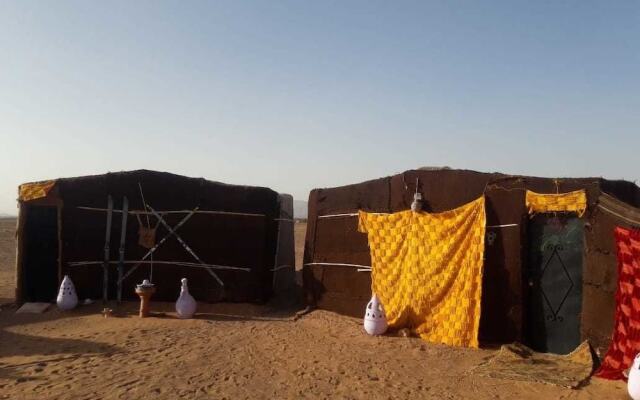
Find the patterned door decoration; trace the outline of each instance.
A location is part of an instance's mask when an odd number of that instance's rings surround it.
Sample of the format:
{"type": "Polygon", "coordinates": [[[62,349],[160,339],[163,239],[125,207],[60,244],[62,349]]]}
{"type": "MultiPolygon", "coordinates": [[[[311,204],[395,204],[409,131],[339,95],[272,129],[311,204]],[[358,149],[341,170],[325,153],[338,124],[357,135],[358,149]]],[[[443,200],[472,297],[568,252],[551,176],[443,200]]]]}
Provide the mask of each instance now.
{"type": "Polygon", "coordinates": [[[583,245],[584,222],[577,217],[568,215],[538,214],[530,220],[528,234],[528,262],[527,279],[529,287],[527,336],[530,344],[537,351],[567,354],[576,348],[580,343],[580,324],[582,301],[583,245]]]}

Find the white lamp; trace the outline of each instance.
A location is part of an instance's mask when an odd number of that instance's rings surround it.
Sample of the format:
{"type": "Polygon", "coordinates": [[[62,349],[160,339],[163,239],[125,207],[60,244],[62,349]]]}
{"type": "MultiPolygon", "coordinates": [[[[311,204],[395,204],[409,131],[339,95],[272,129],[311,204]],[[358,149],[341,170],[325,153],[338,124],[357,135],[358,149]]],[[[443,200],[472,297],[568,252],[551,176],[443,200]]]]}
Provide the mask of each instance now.
{"type": "Polygon", "coordinates": [[[364,330],[370,335],[381,335],[385,333],[388,327],[385,311],[376,294],[374,294],[366,307],[364,321],[364,330]]]}
{"type": "Polygon", "coordinates": [[[640,352],[635,358],[632,365],[631,369],[629,371],[628,379],[628,383],[627,390],[628,388],[628,393],[633,400],[640,400],[640,352]]]}
{"type": "Polygon", "coordinates": [[[182,285],[180,295],[176,303],[176,311],[179,317],[185,319],[191,318],[194,314],[196,310],[197,304],[194,298],[190,295],[187,284],[187,279],[183,278],[181,281],[182,285]]]}
{"type": "Polygon", "coordinates": [[[70,310],[76,307],[78,303],[78,299],[74,284],[71,280],[68,275],[65,275],[62,281],[56,301],[58,308],[64,311],[70,310]]]}

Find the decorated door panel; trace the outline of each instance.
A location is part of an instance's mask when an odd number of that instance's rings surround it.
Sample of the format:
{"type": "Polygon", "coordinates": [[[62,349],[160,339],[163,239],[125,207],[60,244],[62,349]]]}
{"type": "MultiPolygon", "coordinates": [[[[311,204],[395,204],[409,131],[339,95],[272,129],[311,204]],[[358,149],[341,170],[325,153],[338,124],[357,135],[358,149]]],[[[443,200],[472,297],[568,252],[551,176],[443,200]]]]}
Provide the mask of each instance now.
{"type": "Polygon", "coordinates": [[[583,221],[574,215],[560,214],[538,214],[530,220],[528,230],[528,263],[526,273],[529,286],[527,335],[530,346],[538,351],[565,354],[575,349],[580,343],[580,326],[582,303],[582,289],[584,228],[583,221]]]}

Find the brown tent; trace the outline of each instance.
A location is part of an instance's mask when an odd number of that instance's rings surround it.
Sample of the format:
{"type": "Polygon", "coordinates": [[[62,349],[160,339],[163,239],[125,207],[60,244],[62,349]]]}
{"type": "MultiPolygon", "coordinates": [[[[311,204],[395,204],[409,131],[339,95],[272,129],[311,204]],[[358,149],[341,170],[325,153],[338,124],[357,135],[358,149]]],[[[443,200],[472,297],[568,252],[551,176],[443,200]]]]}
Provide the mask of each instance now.
{"type": "Polygon", "coordinates": [[[341,187],[313,190],[310,195],[303,275],[307,300],[321,308],[360,317],[371,294],[371,278],[365,267],[371,265],[366,235],[357,232],[357,210],[377,212],[394,212],[409,209],[417,185],[424,198],[425,212],[440,212],[458,207],[485,194],[487,221],[480,340],[485,343],[525,342],[542,351],[564,352],[588,338],[595,347],[604,352],[609,341],[613,322],[617,279],[615,246],[612,233],[613,225],[640,226],[640,219],[633,208],[640,206],[640,188],[630,182],[605,180],[601,178],[570,178],[554,179],[446,169],[424,169],[409,171],[393,176],[341,187]],[[587,195],[588,207],[584,217],[546,214],[530,217],[525,206],[525,190],[541,193],[568,192],[584,188],[587,195]],[[541,243],[550,237],[570,234],[566,227],[571,227],[572,244],[554,251],[541,243]]]}
{"type": "Polygon", "coordinates": [[[153,299],[174,301],[179,293],[180,278],[188,277],[191,293],[200,301],[235,301],[264,302],[272,296],[274,283],[282,280],[276,275],[286,268],[276,264],[279,232],[289,232],[278,225],[291,225],[290,218],[280,218],[291,208],[288,196],[282,196],[285,213],[281,213],[281,203],[279,194],[267,188],[231,185],[166,173],[140,170],[74,178],[66,178],[21,185],[19,203],[16,301],[50,301],[56,297],[59,283],[64,275],[69,275],[74,283],[80,299],[98,299],[103,297],[105,264],[107,273],[107,295],[110,300],[116,299],[120,291],[123,299],[134,299],[134,285],[150,277],[158,289],[153,299]]]}

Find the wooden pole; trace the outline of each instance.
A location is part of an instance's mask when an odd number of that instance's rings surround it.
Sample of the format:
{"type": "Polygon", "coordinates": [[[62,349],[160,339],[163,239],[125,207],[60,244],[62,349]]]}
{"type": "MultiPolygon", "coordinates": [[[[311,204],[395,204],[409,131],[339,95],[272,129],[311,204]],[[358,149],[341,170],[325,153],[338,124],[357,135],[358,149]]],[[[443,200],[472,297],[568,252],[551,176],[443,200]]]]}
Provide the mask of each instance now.
{"type": "MultiPolygon", "coordinates": [[[[172,227],[167,224],[167,223],[151,206],[147,205],[153,214],[160,222],[176,239],[182,246],[185,250],[195,258],[198,263],[202,265],[206,265],[179,235],[175,231],[172,227]]],[[[224,283],[218,276],[211,268],[207,268],[207,272],[220,284],[220,286],[224,287],[224,283]]]]}
{"type": "MultiPolygon", "coordinates": [[[[248,213],[230,212],[221,211],[201,210],[196,211],[190,210],[166,210],[162,211],[156,211],[156,213],[161,215],[168,214],[187,214],[191,213],[215,215],[232,216],[261,217],[266,217],[265,214],[248,213]]],[[[102,212],[108,212],[108,208],[100,208],[92,207],[78,206],[75,208],[83,210],[102,212]]],[[[155,214],[150,211],[130,210],[127,213],[135,215],[150,215],[155,214]]],[[[111,211],[115,213],[120,213],[123,211],[115,209],[111,211]]]]}
{"type": "MultiPolygon", "coordinates": [[[[176,261],[167,261],[157,260],[153,261],[137,260],[124,260],[123,264],[134,264],[138,265],[155,263],[157,264],[181,266],[194,267],[208,268],[222,270],[234,270],[247,272],[251,272],[251,268],[210,264],[202,264],[190,262],[176,261]]],[[[67,265],[71,267],[97,265],[104,265],[104,261],[79,261],[77,262],[68,262],[67,265]]],[[[121,279],[125,280],[130,274],[129,270],[125,276],[121,279]]],[[[117,264],[117,261],[109,261],[109,264],[117,264]]]]}
{"type": "MultiPolygon", "coordinates": [[[[141,197],[142,202],[146,212],[148,211],[141,184],[138,181],[138,185],[141,197]]],[[[153,254],[151,254],[150,257],[150,268],[149,281],[153,283],[153,254]]],[[[147,223],[147,229],[151,229],[149,214],[145,214],[147,223]]]]}

